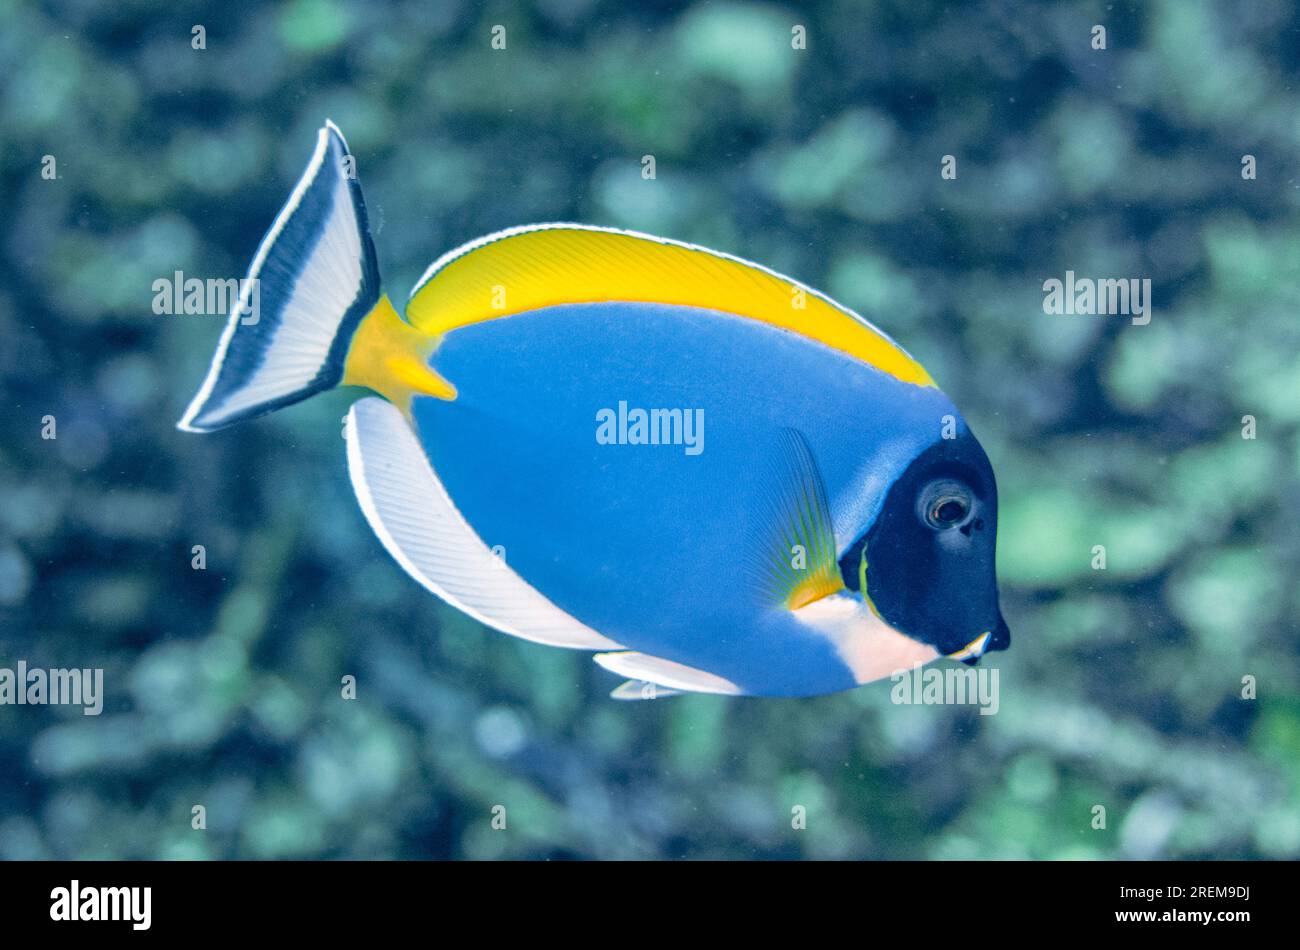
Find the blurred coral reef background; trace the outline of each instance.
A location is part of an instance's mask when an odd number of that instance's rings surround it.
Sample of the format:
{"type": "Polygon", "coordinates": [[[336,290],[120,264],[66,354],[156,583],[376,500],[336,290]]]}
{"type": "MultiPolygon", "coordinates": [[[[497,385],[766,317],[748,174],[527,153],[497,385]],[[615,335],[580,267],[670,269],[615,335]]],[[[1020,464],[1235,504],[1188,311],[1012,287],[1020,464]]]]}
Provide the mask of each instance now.
{"type": "Polygon", "coordinates": [[[96,719],[73,707],[0,707],[0,858],[1205,858],[1300,856],[1300,531],[1295,527],[1300,489],[1300,12],[1282,0],[1043,3],[625,4],[600,0],[471,3],[298,0],[276,6],[0,1],[3,247],[0,262],[0,666],[104,667],[107,705],[96,719]],[[340,124],[358,161],[390,294],[400,301],[435,256],[503,226],[561,219],[632,228],[735,252],[820,287],[881,325],[924,363],[962,409],[994,460],[1003,501],[999,563],[1013,650],[999,655],[1001,708],[892,705],[889,683],[798,702],[689,697],[639,704],[607,699],[617,681],[581,653],[550,650],[489,632],[425,594],[382,550],[350,494],[340,430],[347,391],[205,438],[172,428],[203,374],[224,319],[153,314],[153,281],[171,276],[240,277],[329,117],[340,124]],[[1152,321],[1044,314],[1042,283],[1065,275],[1152,278],[1152,321]],[[1107,26],[1107,50],[1091,49],[1093,24],[1107,26]],[[956,181],[939,176],[943,155],[957,157],[956,181]],[[1244,154],[1257,156],[1258,179],[1242,180],[1244,154]],[[57,417],[57,440],[40,438],[44,415],[57,417]],[[807,50],[791,49],[795,24],[807,26],[807,50]],[[1107,570],[1092,570],[1093,545],[1106,546],[1107,570]],[[1242,699],[1242,677],[1257,677],[1258,699],[1242,699]],[[196,804],[207,808],[207,831],[190,828],[196,804]],[[357,699],[340,698],[345,675],[357,676],[357,699]],[[1242,439],[1242,416],[1257,418],[1258,438],[1242,439]],[[58,179],[41,178],[43,156],[55,156],[58,179]],[[507,49],[490,48],[496,24],[506,26],[507,49]],[[791,830],[794,807],[807,809],[807,830],[791,830]]]}

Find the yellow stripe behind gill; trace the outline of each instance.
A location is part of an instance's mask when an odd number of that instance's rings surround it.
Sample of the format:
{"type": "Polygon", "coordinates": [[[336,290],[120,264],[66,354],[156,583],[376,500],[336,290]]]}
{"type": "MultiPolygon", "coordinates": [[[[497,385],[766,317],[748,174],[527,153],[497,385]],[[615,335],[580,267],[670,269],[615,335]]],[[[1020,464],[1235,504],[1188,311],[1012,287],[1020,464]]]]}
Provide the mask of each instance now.
{"type": "Polygon", "coordinates": [[[409,414],[411,399],[416,393],[449,400],[456,398],[456,388],[428,366],[428,358],[437,345],[438,339],[409,325],[397,313],[385,294],[369,314],[362,320],[352,338],[346,359],[343,384],[366,387],[382,395],[404,412],[409,414]]]}
{"type": "Polygon", "coordinates": [[[704,249],[635,234],[569,226],[542,227],[503,234],[441,263],[408,303],[407,314],[413,325],[435,335],[477,322],[560,304],[617,301],[675,304],[731,313],[801,334],[855,357],[903,381],[923,386],[935,385],[925,369],[891,340],[862,320],[800,284],[757,266],[704,249]]]}
{"type": "Polygon", "coordinates": [[[868,566],[866,549],[864,546],[861,556],[859,570],[860,593],[863,600],[875,617],[884,621],[870,596],[868,590],[868,566]]]}

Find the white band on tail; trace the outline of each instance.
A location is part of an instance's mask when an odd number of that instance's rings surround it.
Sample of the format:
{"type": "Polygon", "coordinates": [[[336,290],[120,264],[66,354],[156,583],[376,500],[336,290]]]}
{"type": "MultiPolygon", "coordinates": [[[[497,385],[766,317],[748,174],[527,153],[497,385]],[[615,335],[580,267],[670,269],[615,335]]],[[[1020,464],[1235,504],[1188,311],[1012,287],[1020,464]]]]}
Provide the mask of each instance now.
{"type": "Polygon", "coordinates": [[[231,313],[205,381],[177,426],[186,431],[208,431],[268,412],[334,386],[341,382],[348,344],[356,327],[380,299],[380,278],[361,191],[347,146],[338,128],[329,122],[321,129],[312,159],[260,246],[250,268],[239,304],[231,313]]]}

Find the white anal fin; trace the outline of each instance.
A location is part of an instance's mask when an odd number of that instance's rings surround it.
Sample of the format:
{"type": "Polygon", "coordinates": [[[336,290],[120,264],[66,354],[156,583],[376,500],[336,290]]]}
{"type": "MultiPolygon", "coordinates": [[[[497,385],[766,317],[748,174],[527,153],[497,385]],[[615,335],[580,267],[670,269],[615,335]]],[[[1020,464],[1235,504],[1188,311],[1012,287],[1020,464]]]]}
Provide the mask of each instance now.
{"type": "MultiPolygon", "coordinates": [[[[737,685],[719,676],[669,660],[636,652],[599,653],[593,658],[598,664],[614,673],[639,681],[678,692],[693,692],[726,695],[739,695],[743,692],[737,685]]],[[[647,697],[625,695],[624,691],[631,684],[624,684],[611,694],[616,698],[622,699],[647,697]]],[[[661,689],[658,695],[664,695],[661,689]]]]}
{"type": "Polygon", "coordinates": [[[456,508],[432,468],[415,433],[397,407],[375,396],[356,401],[349,412],[346,430],[350,478],[364,514],[385,547],[407,573],[446,602],[483,623],[515,636],[552,646],[597,650],[620,649],[620,645],[591,629],[556,606],[493,553],[456,508]]]}

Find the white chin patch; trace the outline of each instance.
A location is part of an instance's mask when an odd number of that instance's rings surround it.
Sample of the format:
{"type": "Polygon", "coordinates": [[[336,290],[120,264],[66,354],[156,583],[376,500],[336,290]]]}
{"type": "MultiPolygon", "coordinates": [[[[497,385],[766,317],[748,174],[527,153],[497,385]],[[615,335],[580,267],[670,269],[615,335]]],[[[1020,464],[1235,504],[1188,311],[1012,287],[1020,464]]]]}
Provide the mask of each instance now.
{"type": "Polygon", "coordinates": [[[794,616],[833,643],[840,657],[852,672],[858,684],[865,684],[926,663],[941,656],[934,647],[911,638],[894,629],[877,616],[860,597],[844,592],[825,597],[793,612],[794,616]]]}

